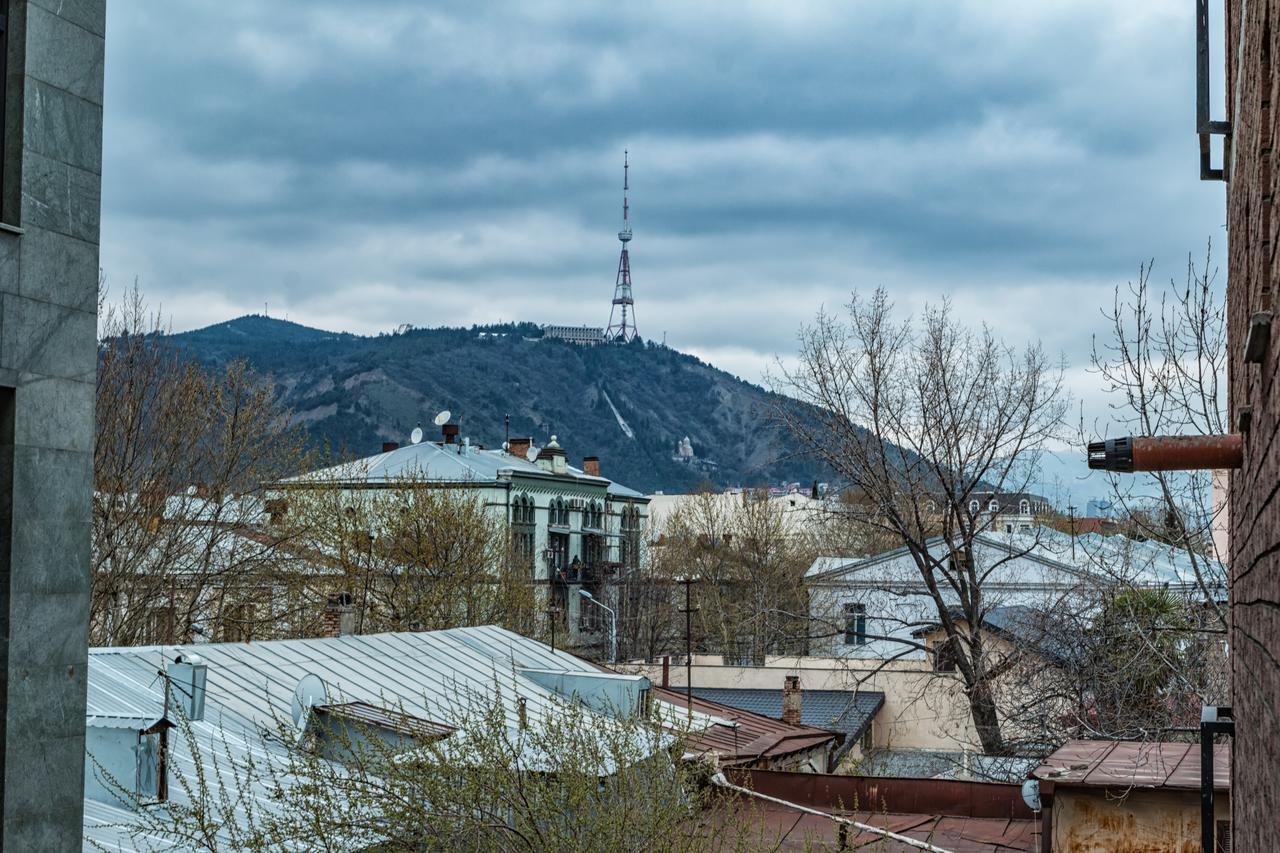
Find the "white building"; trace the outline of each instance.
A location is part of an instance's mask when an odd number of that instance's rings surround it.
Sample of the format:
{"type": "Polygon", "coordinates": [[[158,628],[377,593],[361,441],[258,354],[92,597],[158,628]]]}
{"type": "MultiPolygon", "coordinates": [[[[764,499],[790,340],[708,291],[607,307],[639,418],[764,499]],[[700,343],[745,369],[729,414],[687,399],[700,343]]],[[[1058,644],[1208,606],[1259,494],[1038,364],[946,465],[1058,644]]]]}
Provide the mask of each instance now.
{"type": "Polygon", "coordinates": [[[443,440],[389,448],[386,452],[292,478],[281,484],[283,491],[312,488],[338,488],[354,492],[392,488],[409,482],[472,491],[496,517],[508,523],[517,551],[527,558],[533,581],[546,585],[549,605],[558,608],[571,644],[595,642],[603,629],[600,607],[582,600],[581,589],[597,597],[608,594],[609,583],[639,566],[642,533],[648,514],[648,497],[602,476],[598,457],[585,457],[581,468],[571,466],[554,435],[546,445],[537,449],[530,438],[510,439],[506,450],[488,450],[457,440],[458,426],[445,424],[443,440]]]}
{"type": "Polygon", "coordinates": [[[557,325],[543,325],[544,337],[561,340],[577,345],[592,346],[604,343],[604,329],[600,327],[557,325]]]}
{"type": "MultiPolygon", "coordinates": [[[[1023,534],[987,533],[976,537],[970,558],[984,578],[982,590],[984,611],[1027,607],[1044,614],[1078,609],[1089,592],[1114,582],[1165,588],[1200,597],[1195,568],[1184,551],[1154,542],[1138,542],[1126,537],[1089,535],[1072,538],[1040,527],[1023,534]]],[[[910,552],[904,547],[866,558],[818,557],[806,573],[811,617],[829,624],[833,636],[815,645],[814,653],[841,657],[918,660],[926,658],[926,651],[912,646],[920,643],[918,633],[938,623],[938,609],[910,552]]],[[[951,546],[938,537],[928,542],[929,553],[944,561],[953,559],[951,546]]],[[[1200,568],[1203,576],[1222,577],[1222,567],[1208,559],[1200,568]]],[[[945,582],[938,583],[944,602],[957,603],[957,597],[945,582]]]]}

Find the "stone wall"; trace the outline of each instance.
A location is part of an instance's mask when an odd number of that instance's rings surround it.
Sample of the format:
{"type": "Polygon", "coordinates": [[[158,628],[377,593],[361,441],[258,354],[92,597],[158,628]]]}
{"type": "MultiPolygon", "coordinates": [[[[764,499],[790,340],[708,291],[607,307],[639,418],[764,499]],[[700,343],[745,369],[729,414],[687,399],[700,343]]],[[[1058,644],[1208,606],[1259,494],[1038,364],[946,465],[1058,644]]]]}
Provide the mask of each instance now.
{"type": "MultiPolygon", "coordinates": [[[[1236,850],[1274,850],[1280,802],[1280,471],[1280,392],[1275,386],[1280,364],[1275,329],[1262,365],[1245,363],[1243,358],[1250,317],[1258,312],[1276,312],[1276,256],[1278,218],[1275,209],[1276,176],[1275,162],[1277,75],[1272,61],[1280,28],[1280,4],[1273,0],[1227,0],[1225,17],[1227,117],[1232,125],[1227,188],[1229,405],[1230,422],[1236,426],[1242,407],[1252,407],[1252,420],[1245,438],[1245,465],[1230,476],[1232,702],[1237,724],[1233,747],[1233,832],[1236,850]]],[[[1195,168],[1189,151],[1187,168],[1195,168]]],[[[1216,49],[1218,34],[1210,34],[1216,49]]]]}
{"type": "Polygon", "coordinates": [[[3,850],[80,850],[82,830],[90,522],[95,376],[105,0],[8,0],[4,172],[0,221],[0,664],[0,783],[3,787],[3,850]]]}

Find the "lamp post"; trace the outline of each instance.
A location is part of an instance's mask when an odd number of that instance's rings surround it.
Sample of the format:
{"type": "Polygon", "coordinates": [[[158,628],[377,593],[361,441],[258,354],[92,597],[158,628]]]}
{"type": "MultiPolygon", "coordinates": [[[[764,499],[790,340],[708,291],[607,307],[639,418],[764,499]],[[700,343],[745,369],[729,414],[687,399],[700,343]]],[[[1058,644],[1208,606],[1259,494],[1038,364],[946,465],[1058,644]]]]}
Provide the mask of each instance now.
{"type": "Polygon", "coordinates": [[[692,645],[691,616],[697,609],[691,605],[691,588],[693,584],[699,581],[699,576],[685,576],[675,577],[676,583],[684,585],[685,589],[685,607],[679,611],[685,614],[686,673],[686,699],[688,719],[692,721],[692,645]]]}
{"type": "Polygon", "coordinates": [[[617,632],[616,615],[615,611],[595,598],[590,592],[584,589],[579,589],[578,594],[585,600],[595,604],[605,610],[610,616],[610,663],[616,663],[617,658],[617,632]]]}

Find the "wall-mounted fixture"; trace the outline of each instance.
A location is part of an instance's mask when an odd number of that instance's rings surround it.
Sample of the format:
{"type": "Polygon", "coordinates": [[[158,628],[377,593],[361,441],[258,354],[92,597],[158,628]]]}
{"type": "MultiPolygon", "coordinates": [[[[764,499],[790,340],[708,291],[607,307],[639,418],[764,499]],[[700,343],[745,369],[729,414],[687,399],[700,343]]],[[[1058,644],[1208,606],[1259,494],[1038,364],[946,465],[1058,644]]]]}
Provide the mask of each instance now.
{"type": "Polygon", "coordinates": [[[1272,312],[1262,311],[1253,314],[1250,320],[1248,332],[1244,349],[1244,362],[1259,364],[1264,363],[1270,347],[1272,316],[1272,312]]]}
{"type": "Polygon", "coordinates": [[[1209,87],[1208,0],[1196,0],[1196,117],[1200,151],[1200,180],[1229,180],[1228,156],[1231,127],[1230,122],[1210,120],[1209,87]],[[1212,168],[1210,158],[1210,138],[1214,135],[1223,135],[1223,166],[1218,169],[1212,168]]]}
{"type": "Polygon", "coordinates": [[[1120,472],[1238,469],[1243,465],[1243,437],[1238,434],[1195,436],[1149,436],[1127,437],[1088,443],[1088,468],[1120,472]]]}

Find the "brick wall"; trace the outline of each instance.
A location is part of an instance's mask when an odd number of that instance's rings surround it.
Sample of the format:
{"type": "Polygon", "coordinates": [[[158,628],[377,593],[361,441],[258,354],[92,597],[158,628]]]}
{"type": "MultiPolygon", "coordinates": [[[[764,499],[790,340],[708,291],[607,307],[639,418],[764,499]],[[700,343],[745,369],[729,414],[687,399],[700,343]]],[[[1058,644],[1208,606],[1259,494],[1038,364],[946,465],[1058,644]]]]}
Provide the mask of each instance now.
{"type": "Polygon", "coordinates": [[[1237,732],[1233,745],[1233,832],[1236,850],[1274,850],[1280,821],[1280,489],[1280,389],[1276,389],[1280,331],[1275,332],[1263,364],[1245,364],[1242,357],[1250,318],[1256,311],[1276,312],[1277,273],[1275,252],[1280,217],[1274,207],[1277,175],[1275,167],[1277,68],[1272,61],[1280,32],[1280,0],[1227,0],[1225,17],[1227,117],[1232,124],[1231,156],[1227,194],[1228,248],[1229,406],[1233,426],[1243,405],[1252,407],[1252,425],[1245,437],[1245,464],[1230,480],[1232,698],[1237,732]]]}

